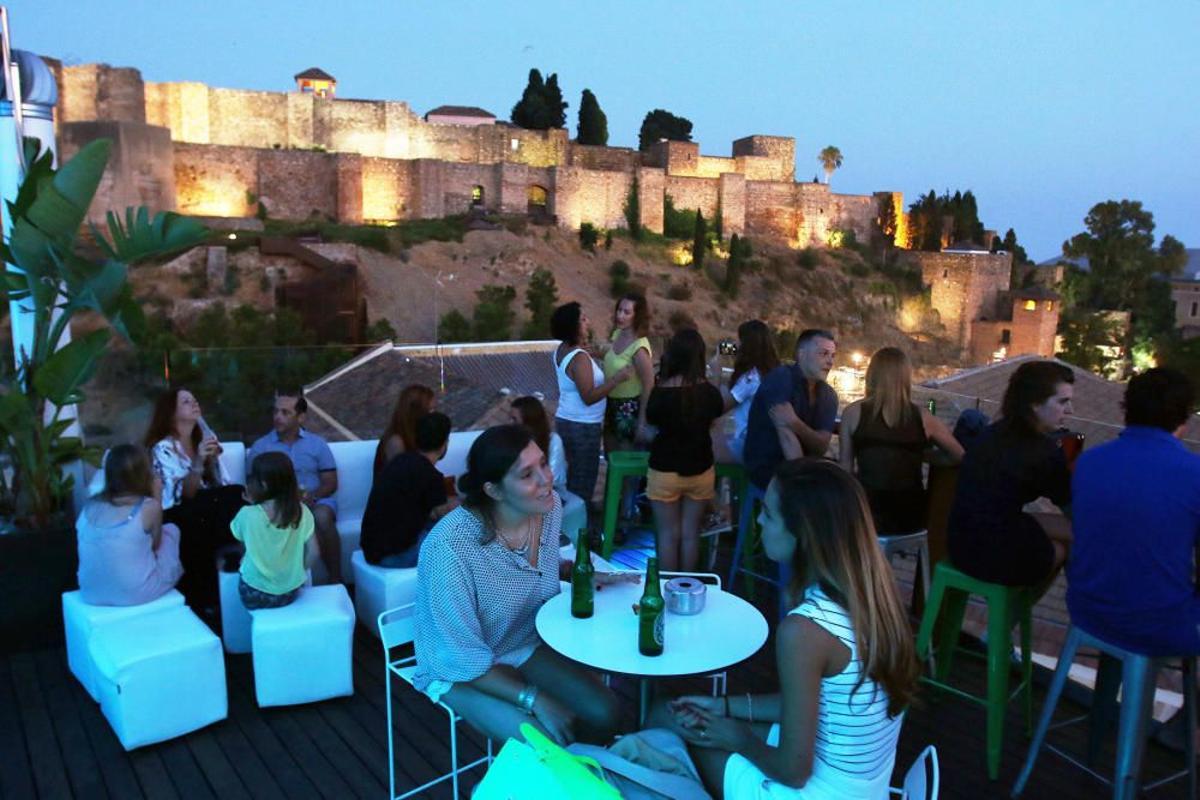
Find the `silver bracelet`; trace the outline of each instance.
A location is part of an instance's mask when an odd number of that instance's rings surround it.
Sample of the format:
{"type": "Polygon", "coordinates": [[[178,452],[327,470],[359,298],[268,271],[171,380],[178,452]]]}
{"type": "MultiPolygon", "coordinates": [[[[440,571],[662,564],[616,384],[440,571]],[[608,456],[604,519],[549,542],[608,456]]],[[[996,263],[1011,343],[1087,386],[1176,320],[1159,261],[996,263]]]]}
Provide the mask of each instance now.
{"type": "Polygon", "coordinates": [[[746,693],[747,705],[747,711],[748,721],[752,723],[754,722],[753,709],[752,695],[748,692],[746,693]]]}

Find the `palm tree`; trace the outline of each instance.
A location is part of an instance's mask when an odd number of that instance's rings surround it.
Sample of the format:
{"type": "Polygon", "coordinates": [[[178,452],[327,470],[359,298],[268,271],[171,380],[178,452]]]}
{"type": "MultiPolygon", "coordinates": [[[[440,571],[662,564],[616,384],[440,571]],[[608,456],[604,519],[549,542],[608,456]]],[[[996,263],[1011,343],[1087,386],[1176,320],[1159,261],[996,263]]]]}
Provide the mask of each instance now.
{"type": "Polygon", "coordinates": [[[831,145],[822,149],[818,156],[818,160],[822,163],[826,177],[826,184],[829,184],[832,175],[835,170],[841,167],[843,160],[842,154],[837,147],[831,145]]]}

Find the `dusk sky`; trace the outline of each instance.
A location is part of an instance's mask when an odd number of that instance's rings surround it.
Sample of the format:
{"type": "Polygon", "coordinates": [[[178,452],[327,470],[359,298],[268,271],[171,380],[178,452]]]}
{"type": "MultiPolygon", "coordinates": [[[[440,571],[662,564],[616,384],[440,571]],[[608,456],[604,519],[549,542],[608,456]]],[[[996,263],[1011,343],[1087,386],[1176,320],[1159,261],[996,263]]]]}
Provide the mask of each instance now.
{"type": "Polygon", "coordinates": [[[642,116],[658,106],[691,119],[702,153],[728,156],[732,139],[755,133],[796,137],[798,179],[818,174],[817,152],[830,143],[840,148],[845,162],[831,182],[842,193],[903,190],[906,204],[929,190],[973,189],[988,228],[1014,228],[1031,257],[1039,261],[1059,254],[1062,241],[1081,230],[1087,209],[1104,199],[1139,199],[1155,215],[1157,237],[1170,232],[1190,247],[1200,247],[1200,61],[1196,54],[1200,9],[1198,0],[1159,0],[1143,4],[1080,0],[838,3],[797,0],[779,3],[691,2],[491,3],[473,2],[233,2],[20,0],[8,3],[15,45],[74,64],[96,62],[135,67],[150,81],[197,81],[220,87],[288,91],[295,72],[317,65],[337,77],[339,97],[405,100],[420,114],[439,104],[479,105],[506,119],[532,67],[559,74],[574,137],[580,91],[590,87],[608,116],[611,146],[635,146],[642,116]]]}

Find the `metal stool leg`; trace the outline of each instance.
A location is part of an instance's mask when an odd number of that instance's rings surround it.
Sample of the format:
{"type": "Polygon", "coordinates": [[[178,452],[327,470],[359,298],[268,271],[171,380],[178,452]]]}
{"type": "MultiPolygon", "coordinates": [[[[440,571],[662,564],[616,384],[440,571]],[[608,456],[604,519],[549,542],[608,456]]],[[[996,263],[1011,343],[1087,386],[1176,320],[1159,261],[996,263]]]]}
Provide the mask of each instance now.
{"type": "Polygon", "coordinates": [[[1007,706],[1010,663],[1011,620],[1012,604],[1000,598],[988,597],[987,686],[987,759],[989,779],[997,780],[1003,737],[1003,728],[1007,706]]]}
{"type": "Polygon", "coordinates": [[[1118,748],[1116,766],[1114,774],[1114,800],[1133,800],[1137,794],[1148,723],[1153,703],[1156,670],[1150,657],[1130,657],[1123,660],[1122,679],[1122,697],[1118,727],[1118,748]]]}
{"type": "Polygon", "coordinates": [[[1024,764],[1010,795],[1015,798],[1020,796],[1031,774],[1049,728],[1059,698],[1068,678],[1070,669],[1078,649],[1079,635],[1075,628],[1070,628],[1062,649],[1030,747],[1024,764]]]}
{"type": "Polygon", "coordinates": [[[1183,681],[1185,734],[1185,755],[1187,762],[1189,791],[1188,796],[1192,798],[1197,798],[1197,787],[1196,745],[1195,741],[1197,729],[1196,714],[1196,657],[1184,657],[1183,663],[1182,677],[1183,681]]]}

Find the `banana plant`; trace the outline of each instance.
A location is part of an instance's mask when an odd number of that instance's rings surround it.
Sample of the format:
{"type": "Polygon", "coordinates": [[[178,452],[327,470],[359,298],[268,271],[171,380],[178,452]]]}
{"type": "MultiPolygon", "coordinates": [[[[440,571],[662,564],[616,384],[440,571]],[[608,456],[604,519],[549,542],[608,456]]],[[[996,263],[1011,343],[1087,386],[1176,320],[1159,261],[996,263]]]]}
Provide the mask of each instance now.
{"type": "Polygon", "coordinates": [[[4,275],[5,299],[16,303],[22,320],[32,320],[32,335],[16,356],[14,374],[0,378],[0,446],[8,452],[14,472],[11,488],[15,501],[15,520],[19,525],[44,528],[67,507],[73,483],[63,467],[90,454],[79,436],[67,435],[74,418],[64,416],[64,408],[84,400],[83,387],[92,376],[113,333],[135,342],[144,327],[144,317],[127,280],[130,265],[199,244],[207,238],[207,230],[194,220],[164,211],[151,219],[147,209],[128,210],[123,220],[111,211],[108,216],[109,239],[93,225],[90,229],[103,258],[93,260],[80,253],[77,239],[108,162],[112,142],[103,138],[90,143],[57,170],[50,153],[40,154],[40,142],[25,140],[27,173],[8,209],[12,225],[8,240],[0,244],[0,255],[7,266],[4,275]],[[82,311],[98,312],[109,325],[62,344],[73,319],[82,311]]]}

